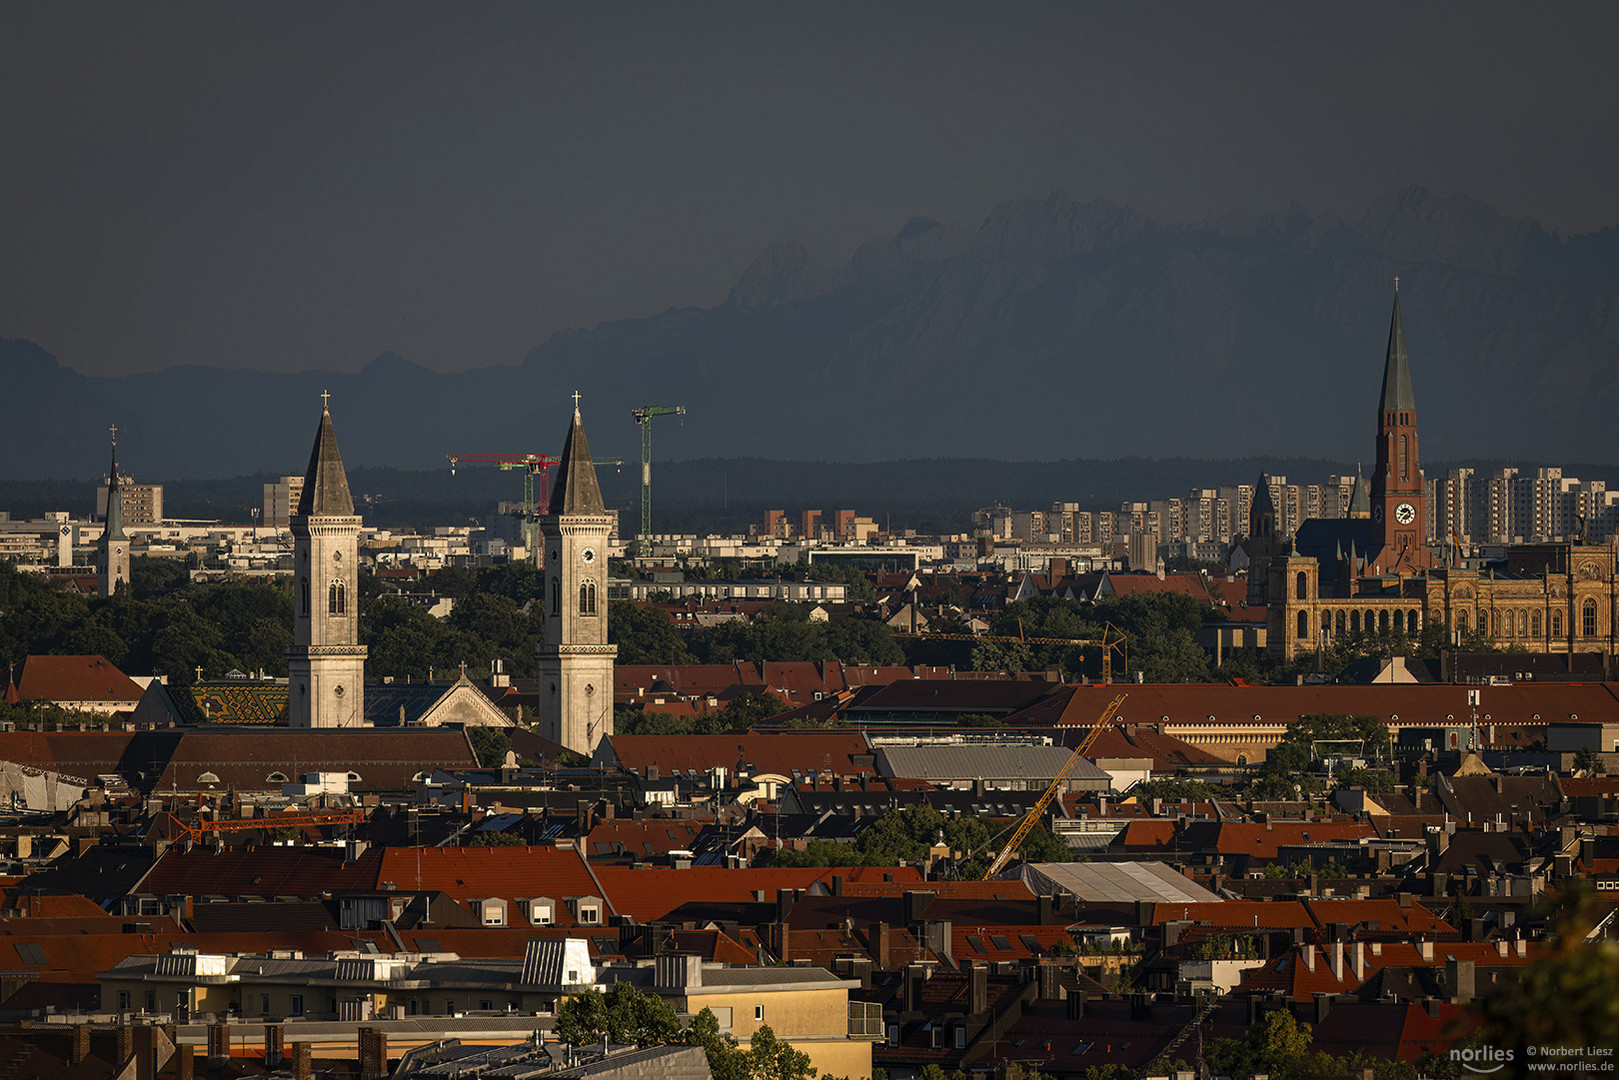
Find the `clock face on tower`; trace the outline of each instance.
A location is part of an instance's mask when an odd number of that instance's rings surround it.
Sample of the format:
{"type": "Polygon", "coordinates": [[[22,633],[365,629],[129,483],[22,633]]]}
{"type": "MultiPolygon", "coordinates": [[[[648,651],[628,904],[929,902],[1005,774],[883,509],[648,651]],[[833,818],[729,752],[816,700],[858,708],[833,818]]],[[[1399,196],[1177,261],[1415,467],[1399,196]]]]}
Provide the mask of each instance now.
{"type": "Polygon", "coordinates": [[[1395,516],[1397,521],[1403,525],[1409,525],[1414,521],[1416,514],[1416,510],[1412,503],[1408,502],[1400,502],[1395,509],[1395,516]]]}
{"type": "Polygon", "coordinates": [[[596,554],[593,549],[587,547],[581,551],[581,558],[582,562],[588,565],[593,564],[596,559],[596,554]]]}

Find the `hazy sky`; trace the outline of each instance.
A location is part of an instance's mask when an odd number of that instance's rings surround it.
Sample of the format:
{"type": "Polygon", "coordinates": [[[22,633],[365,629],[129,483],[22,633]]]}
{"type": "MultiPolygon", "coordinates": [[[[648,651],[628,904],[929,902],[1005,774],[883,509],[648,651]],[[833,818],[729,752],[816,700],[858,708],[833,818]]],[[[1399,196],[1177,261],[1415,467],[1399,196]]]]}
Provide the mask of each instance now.
{"type": "Polygon", "coordinates": [[[439,370],[516,362],[556,330],[718,301],[763,246],[792,238],[837,264],[863,239],[892,233],[917,214],[973,227],[996,202],[1064,189],[1076,199],[1107,198],[1177,221],[1243,208],[1349,210],[1409,182],[1469,194],[1567,233],[1619,223],[1619,82],[1606,65],[1619,38],[1619,4],[767,3],[8,3],[0,9],[0,337],[30,338],[82,373],[111,374],[189,364],[270,369],[356,369],[385,349],[439,370]]]}

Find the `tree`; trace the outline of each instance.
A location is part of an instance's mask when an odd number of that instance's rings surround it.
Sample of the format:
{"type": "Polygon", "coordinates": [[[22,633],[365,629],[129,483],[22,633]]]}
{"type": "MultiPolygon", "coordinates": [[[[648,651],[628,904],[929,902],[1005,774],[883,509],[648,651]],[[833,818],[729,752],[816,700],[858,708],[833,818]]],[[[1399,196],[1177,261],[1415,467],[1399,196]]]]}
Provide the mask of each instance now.
{"type": "Polygon", "coordinates": [[[500,768],[504,763],[505,755],[511,749],[510,738],[504,729],[488,726],[470,726],[465,730],[479,764],[483,768],[500,768]]]}
{"type": "Polygon", "coordinates": [[[1591,747],[1582,747],[1574,754],[1573,763],[1575,769],[1595,775],[1601,775],[1605,774],[1606,769],[1604,760],[1600,752],[1591,747]]]}
{"type": "Polygon", "coordinates": [[[596,1042],[605,1037],[611,1043],[643,1047],[667,1044],[680,1039],[679,1021],[671,1007],[660,997],[646,994],[628,983],[617,983],[605,994],[593,989],[568,998],[558,1007],[555,1031],[561,1041],[574,1045],[596,1042]]]}

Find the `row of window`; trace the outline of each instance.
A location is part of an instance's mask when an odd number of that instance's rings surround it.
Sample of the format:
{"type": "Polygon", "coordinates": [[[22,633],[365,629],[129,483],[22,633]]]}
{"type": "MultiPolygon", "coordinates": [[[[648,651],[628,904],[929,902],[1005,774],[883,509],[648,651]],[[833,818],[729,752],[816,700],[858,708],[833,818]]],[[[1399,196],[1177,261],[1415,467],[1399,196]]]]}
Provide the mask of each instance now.
{"type": "MultiPolygon", "coordinates": [[[[1419,613],[1414,609],[1403,612],[1398,611],[1353,609],[1348,611],[1327,612],[1322,615],[1322,630],[1337,635],[1348,633],[1402,631],[1411,635],[1418,634],[1420,623],[1419,613]]],[[[1310,636],[1309,612],[1300,610],[1297,614],[1296,637],[1301,640],[1308,640],[1310,636]]]]}
{"type": "MultiPolygon", "coordinates": [[[[580,583],[578,597],[578,610],[580,615],[593,616],[597,614],[597,586],[594,580],[588,579],[580,583]]],[[[551,582],[551,615],[560,616],[561,598],[561,583],[559,578],[552,577],[551,582]]]]}
{"type": "MultiPolygon", "coordinates": [[[[1395,630],[1399,631],[1403,622],[1406,633],[1414,635],[1419,631],[1419,616],[1417,611],[1396,612],[1351,610],[1323,613],[1322,629],[1337,634],[1395,630]]],[[[1479,633],[1498,638],[1541,638],[1544,626],[1541,611],[1520,609],[1515,612],[1511,610],[1482,611],[1479,615],[1479,633]]],[[[1599,635],[1598,603],[1594,598],[1586,598],[1582,603],[1577,627],[1580,637],[1595,637],[1599,635]]],[[[1296,636],[1302,641],[1310,638],[1309,612],[1300,610],[1296,617],[1296,636]]],[[[1563,611],[1555,609],[1550,612],[1550,636],[1557,639],[1563,635],[1563,611]]],[[[1455,613],[1455,628],[1465,634],[1471,632],[1471,620],[1467,610],[1455,613]]],[[[1300,594],[1303,599],[1304,575],[1300,574],[1300,594]]]]}
{"type": "MultiPolygon", "coordinates": [[[[346,615],[346,584],[343,579],[332,580],[328,587],[328,614],[336,616],[346,615]]],[[[308,578],[301,578],[300,583],[301,607],[300,614],[306,617],[311,613],[311,586],[308,578]]]]}

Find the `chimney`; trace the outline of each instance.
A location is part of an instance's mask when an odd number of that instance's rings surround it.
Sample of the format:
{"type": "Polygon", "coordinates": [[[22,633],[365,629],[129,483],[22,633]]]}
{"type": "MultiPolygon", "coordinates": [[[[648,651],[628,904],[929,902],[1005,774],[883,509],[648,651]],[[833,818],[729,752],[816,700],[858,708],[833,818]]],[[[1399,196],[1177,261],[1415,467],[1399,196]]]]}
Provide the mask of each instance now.
{"type": "Polygon", "coordinates": [[[1051,925],[1055,920],[1055,898],[1050,895],[1042,894],[1037,897],[1038,925],[1044,926],[1051,925]]]}
{"type": "Polygon", "coordinates": [[[1474,998],[1476,990],[1475,962],[1450,959],[1446,965],[1446,987],[1453,1002],[1459,1004],[1467,1004],[1474,998]]]}
{"type": "Polygon", "coordinates": [[[381,1029],[368,1027],[359,1029],[359,1050],[360,1080],[386,1080],[389,1075],[387,1034],[381,1029]]]}
{"type": "Polygon", "coordinates": [[[886,972],[891,966],[890,929],[888,922],[880,921],[875,924],[873,932],[875,939],[875,957],[878,969],[886,972]]]}
{"type": "Polygon", "coordinates": [[[91,1032],[91,1025],[87,1023],[80,1023],[73,1026],[73,1034],[69,1060],[69,1064],[79,1064],[90,1056],[91,1032]]]}
{"type": "Polygon", "coordinates": [[[210,1069],[219,1069],[228,1063],[230,1054],[230,1033],[228,1023],[211,1023],[207,1030],[207,1060],[210,1069]]]}
{"type": "Polygon", "coordinates": [[[267,1067],[275,1068],[280,1066],[284,1060],[284,1028],[279,1024],[265,1025],[263,1034],[264,1060],[267,1067]]]}
{"type": "Polygon", "coordinates": [[[1522,958],[1527,956],[1527,942],[1525,938],[1521,937],[1513,938],[1513,949],[1516,956],[1522,958]]]}
{"type": "Polygon", "coordinates": [[[1302,946],[1302,951],[1303,961],[1307,970],[1313,974],[1316,969],[1316,951],[1313,945],[1307,944],[1302,946]]]}
{"type": "Polygon", "coordinates": [[[1431,940],[1421,940],[1417,943],[1419,954],[1423,962],[1431,962],[1434,960],[1434,942],[1431,940]]]}
{"type": "Polygon", "coordinates": [[[1069,994],[1066,999],[1066,1012],[1068,1020],[1077,1020],[1084,1019],[1086,1008],[1086,992],[1082,989],[1069,994]]]}
{"type": "Polygon", "coordinates": [[[1331,954],[1331,968],[1335,981],[1340,983],[1344,980],[1345,958],[1345,948],[1342,943],[1335,940],[1330,944],[1331,954]]]}
{"type": "Polygon", "coordinates": [[[1314,1022],[1317,1026],[1326,1019],[1330,1012],[1334,996],[1326,993],[1317,993],[1313,995],[1314,1001],[1314,1022]]]}
{"type": "Polygon", "coordinates": [[[777,945],[777,952],[779,960],[784,963],[790,962],[791,958],[790,951],[790,927],[785,921],[772,924],[771,931],[777,945]]]}
{"type": "Polygon", "coordinates": [[[127,1063],[134,1053],[133,1029],[126,1023],[122,1023],[117,1029],[116,1038],[116,1054],[118,1063],[127,1063]]]}
{"type": "Polygon", "coordinates": [[[1495,945],[1498,956],[1504,958],[1508,956],[1509,950],[1509,943],[1504,939],[1495,941],[1495,945]]]}
{"type": "Polygon", "coordinates": [[[969,990],[969,1014],[980,1015],[987,1013],[988,968],[984,963],[973,963],[968,970],[969,990]]]}
{"type": "Polygon", "coordinates": [[[928,973],[925,967],[913,964],[906,967],[903,978],[904,996],[904,1011],[908,1013],[915,1013],[920,1011],[920,999],[923,984],[926,980],[928,973]]]}
{"type": "Polygon", "coordinates": [[[312,1044],[305,1042],[296,1042],[291,1045],[291,1057],[293,1065],[293,1074],[294,1080],[313,1080],[312,1055],[312,1044]]]}
{"type": "Polygon", "coordinates": [[[796,892],[792,889],[777,889],[776,922],[787,922],[796,901],[796,892]]]}
{"type": "Polygon", "coordinates": [[[1352,968],[1357,983],[1364,982],[1366,976],[1365,943],[1357,940],[1353,945],[1352,968]]]}
{"type": "Polygon", "coordinates": [[[195,1080],[195,1053],[196,1047],[189,1043],[179,1044],[175,1045],[176,1080],[195,1080]]]}
{"type": "Polygon", "coordinates": [[[833,875],[831,881],[831,896],[840,897],[843,895],[843,879],[841,875],[833,875]]]}
{"type": "Polygon", "coordinates": [[[1061,970],[1057,965],[1048,963],[1039,965],[1037,969],[1038,983],[1038,999],[1044,1001],[1054,1001],[1061,1000],[1063,996],[1063,991],[1060,978],[1061,970]]]}

